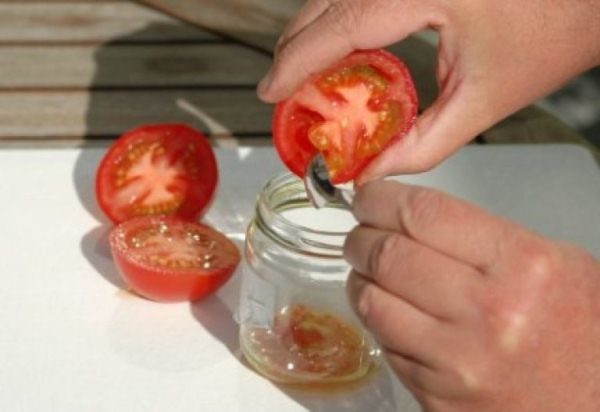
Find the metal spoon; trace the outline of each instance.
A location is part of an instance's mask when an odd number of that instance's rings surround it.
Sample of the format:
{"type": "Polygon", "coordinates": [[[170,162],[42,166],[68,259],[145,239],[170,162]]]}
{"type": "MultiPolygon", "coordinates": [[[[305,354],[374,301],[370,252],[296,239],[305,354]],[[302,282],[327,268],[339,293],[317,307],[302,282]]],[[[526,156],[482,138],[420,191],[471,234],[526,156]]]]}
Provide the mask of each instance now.
{"type": "Polygon", "coordinates": [[[337,203],[350,210],[354,194],[352,190],[337,187],[331,183],[329,175],[323,156],[320,153],[311,159],[307,167],[304,179],[305,189],[313,206],[318,209],[323,207],[330,203],[337,203]]]}

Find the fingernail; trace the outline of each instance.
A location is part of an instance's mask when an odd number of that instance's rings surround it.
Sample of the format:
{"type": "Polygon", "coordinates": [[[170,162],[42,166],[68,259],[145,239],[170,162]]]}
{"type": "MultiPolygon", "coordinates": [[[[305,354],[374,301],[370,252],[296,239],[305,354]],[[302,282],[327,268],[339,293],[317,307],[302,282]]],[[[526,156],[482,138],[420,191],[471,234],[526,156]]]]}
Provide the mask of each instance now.
{"type": "Polygon", "coordinates": [[[266,74],[261,80],[258,85],[257,90],[259,95],[262,97],[266,96],[267,93],[271,85],[272,77],[272,68],[270,68],[266,74]]]}

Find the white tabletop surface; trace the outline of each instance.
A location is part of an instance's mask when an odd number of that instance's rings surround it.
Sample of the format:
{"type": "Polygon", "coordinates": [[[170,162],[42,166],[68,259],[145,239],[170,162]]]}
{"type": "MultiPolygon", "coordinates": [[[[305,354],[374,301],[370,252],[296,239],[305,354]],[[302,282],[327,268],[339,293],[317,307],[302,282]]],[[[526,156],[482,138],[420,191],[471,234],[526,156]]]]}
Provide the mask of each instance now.
{"type": "MultiPolygon", "coordinates": [[[[0,150],[0,273],[4,279],[0,292],[0,411],[232,411],[418,411],[414,401],[385,368],[371,383],[354,392],[328,395],[294,391],[273,385],[247,368],[240,360],[236,325],[232,317],[237,305],[240,276],[236,276],[215,295],[195,304],[159,304],[140,299],[120,290],[121,282],[112,264],[106,240],[108,225],[95,204],[93,186],[95,169],[103,150],[0,150]]],[[[589,154],[574,146],[508,146],[504,147],[468,147],[432,172],[402,180],[439,187],[518,221],[546,235],[578,243],[600,258],[600,231],[596,222],[600,203],[600,172],[589,154]]],[[[218,154],[221,177],[218,197],[206,219],[240,242],[254,206],[254,199],[264,181],[282,169],[271,148],[219,149],[218,154]]]]}

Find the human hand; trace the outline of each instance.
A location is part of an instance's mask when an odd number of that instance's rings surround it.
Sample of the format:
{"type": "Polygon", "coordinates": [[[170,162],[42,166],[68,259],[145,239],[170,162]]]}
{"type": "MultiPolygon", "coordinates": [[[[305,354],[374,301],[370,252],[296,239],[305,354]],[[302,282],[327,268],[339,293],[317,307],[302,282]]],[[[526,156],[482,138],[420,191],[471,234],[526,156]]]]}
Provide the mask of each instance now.
{"type": "Polygon", "coordinates": [[[349,234],[345,247],[345,256],[354,269],[348,284],[349,299],[363,322],[381,344],[392,368],[427,411],[600,411],[600,263],[578,248],[548,240],[467,203],[433,190],[378,180],[363,186],[355,197],[353,211],[360,225],[349,234]]]}
{"type": "Polygon", "coordinates": [[[408,135],[399,140],[373,161],[358,180],[358,184],[389,174],[422,171],[431,168],[478,134],[504,117],[549,92],[580,72],[600,63],[600,3],[596,0],[561,1],[537,0],[476,1],[470,0],[445,1],[441,0],[309,0],[283,33],[276,49],[273,67],[257,89],[263,101],[272,102],[284,99],[311,74],[320,71],[355,49],[380,48],[401,40],[412,33],[427,28],[434,28],[440,34],[437,74],[440,92],[434,104],[421,115],[408,135]]]}

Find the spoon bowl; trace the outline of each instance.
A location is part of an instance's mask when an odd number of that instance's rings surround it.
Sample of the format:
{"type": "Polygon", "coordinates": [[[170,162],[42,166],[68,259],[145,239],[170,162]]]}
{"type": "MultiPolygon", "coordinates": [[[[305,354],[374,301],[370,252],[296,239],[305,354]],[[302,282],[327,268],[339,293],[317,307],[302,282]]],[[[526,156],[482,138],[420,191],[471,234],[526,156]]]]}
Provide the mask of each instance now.
{"type": "Polygon", "coordinates": [[[319,152],[317,155],[312,158],[307,167],[304,179],[304,183],[309,199],[315,208],[319,209],[331,203],[336,203],[347,209],[351,208],[354,192],[348,189],[338,187],[331,183],[329,173],[323,157],[319,152]]]}

